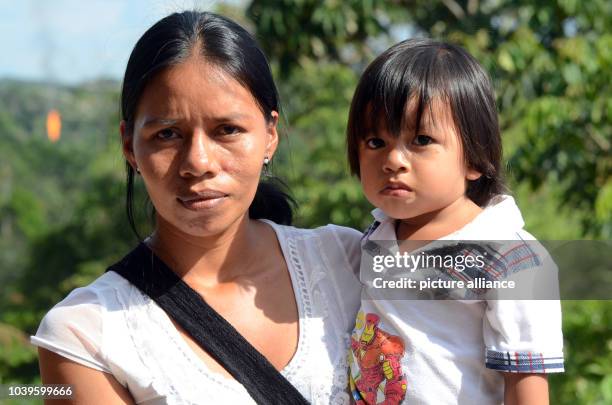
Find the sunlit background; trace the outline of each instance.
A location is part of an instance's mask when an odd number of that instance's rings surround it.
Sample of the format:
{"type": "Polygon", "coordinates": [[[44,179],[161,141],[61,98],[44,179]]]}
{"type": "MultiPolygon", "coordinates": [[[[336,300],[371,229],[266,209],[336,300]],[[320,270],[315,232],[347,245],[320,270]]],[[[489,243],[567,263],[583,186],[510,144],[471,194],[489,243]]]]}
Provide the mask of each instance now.
{"type": "MultiPolygon", "coordinates": [[[[358,0],[114,1],[16,1],[0,0],[0,267],[0,384],[39,382],[35,351],[28,341],[45,312],[74,288],[91,282],[136,243],[124,217],[124,164],[118,143],[120,81],[133,45],[149,26],[167,14],[189,8],[216,10],[237,20],[255,35],[269,57],[283,102],[282,148],[273,165],[273,173],[286,180],[299,204],[295,223],[306,228],[333,222],[361,229],[370,222],[369,207],[356,180],[349,177],[344,152],[344,134],[348,108],[359,74],[374,57],[396,41],[413,36],[428,36],[452,41],[467,48],[493,77],[500,115],[508,183],[523,212],[528,230],[541,239],[612,239],[612,90],[612,3],[608,0],[442,0],[358,0]]],[[[612,304],[608,301],[563,302],[567,373],[551,378],[552,404],[612,404],[612,304]]],[[[147,203],[139,183],[138,222],[142,235],[150,231],[147,203]]]]}
{"type": "MultiPolygon", "coordinates": [[[[2,0],[0,4],[0,35],[4,55],[0,64],[0,78],[9,78],[25,80],[60,82],[64,84],[76,84],[100,78],[120,80],[133,45],[146,29],[159,19],[173,11],[190,8],[212,10],[220,2],[185,0],[168,1],[152,0],[94,0],[88,1],[66,0],[26,0],[22,1],[2,0]]],[[[238,5],[246,2],[239,0],[224,3],[238,5]]]]}

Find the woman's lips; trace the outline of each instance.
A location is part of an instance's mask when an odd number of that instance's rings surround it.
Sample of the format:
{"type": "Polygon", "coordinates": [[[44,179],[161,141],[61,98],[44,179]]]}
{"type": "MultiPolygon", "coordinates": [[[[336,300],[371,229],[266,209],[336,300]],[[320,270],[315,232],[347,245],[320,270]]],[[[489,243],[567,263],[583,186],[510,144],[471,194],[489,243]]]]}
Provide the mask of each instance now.
{"type": "Polygon", "coordinates": [[[204,190],[192,193],[191,193],[177,197],[177,200],[186,208],[190,210],[196,211],[204,209],[209,209],[217,206],[225,201],[228,195],[222,192],[215,190],[204,190]]]}

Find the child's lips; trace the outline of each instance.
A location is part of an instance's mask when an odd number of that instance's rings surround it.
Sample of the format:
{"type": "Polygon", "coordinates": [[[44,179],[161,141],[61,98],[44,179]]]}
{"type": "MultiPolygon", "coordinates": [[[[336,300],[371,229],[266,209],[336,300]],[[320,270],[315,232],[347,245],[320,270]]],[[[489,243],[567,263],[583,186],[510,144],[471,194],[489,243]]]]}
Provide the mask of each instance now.
{"type": "Polygon", "coordinates": [[[401,197],[408,196],[413,191],[410,187],[403,183],[397,183],[389,183],[382,189],[380,193],[384,195],[396,197],[401,197]]]}

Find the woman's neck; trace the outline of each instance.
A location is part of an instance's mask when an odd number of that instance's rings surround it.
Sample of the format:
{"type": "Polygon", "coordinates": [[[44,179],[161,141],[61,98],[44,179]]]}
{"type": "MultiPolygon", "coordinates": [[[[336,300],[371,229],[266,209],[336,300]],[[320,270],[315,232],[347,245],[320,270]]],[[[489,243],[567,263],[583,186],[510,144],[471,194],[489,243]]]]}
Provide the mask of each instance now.
{"type": "Polygon", "coordinates": [[[227,282],[249,273],[256,258],[254,252],[257,252],[261,238],[261,227],[267,227],[263,223],[249,219],[247,214],[225,230],[217,234],[202,236],[196,236],[185,233],[158,217],[156,230],[148,242],[149,247],[180,277],[186,281],[191,280],[199,285],[212,286],[220,283],[227,282]]]}
{"type": "Polygon", "coordinates": [[[412,218],[398,220],[396,230],[397,240],[436,240],[460,229],[472,221],[483,210],[466,196],[463,196],[444,208],[434,211],[412,218]]]}

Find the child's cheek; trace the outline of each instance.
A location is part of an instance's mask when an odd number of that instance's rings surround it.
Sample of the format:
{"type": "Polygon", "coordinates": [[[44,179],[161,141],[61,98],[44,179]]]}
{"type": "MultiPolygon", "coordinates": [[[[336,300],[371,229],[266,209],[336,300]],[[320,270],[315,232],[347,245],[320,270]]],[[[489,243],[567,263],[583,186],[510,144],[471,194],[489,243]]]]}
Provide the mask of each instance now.
{"type": "Polygon", "coordinates": [[[414,172],[420,180],[421,186],[427,188],[432,195],[438,196],[443,200],[456,198],[465,193],[465,175],[460,166],[455,160],[453,156],[444,156],[443,158],[432,160],[424,160],[417,163],[413,166],[414,172]]]}
{"type": "Polygon", "coordinates": [[[363,191],[366,197],[370,202],[374,203],[373,199],[377,198],[376,197],[375,187],[376,189],[376,187],[372,178],[372,175],[368,173],[362,173],[361,179],[361,183],[363,191]]]}
{"type": "Polygon", "coordinates": [[[360,160],[360,180],[363,192],[368,201],[374,205],[378,207],[379,202],[377,198],[379,189],[377,177],[375,169],[371,163],[364,159],[360,160]]]}

